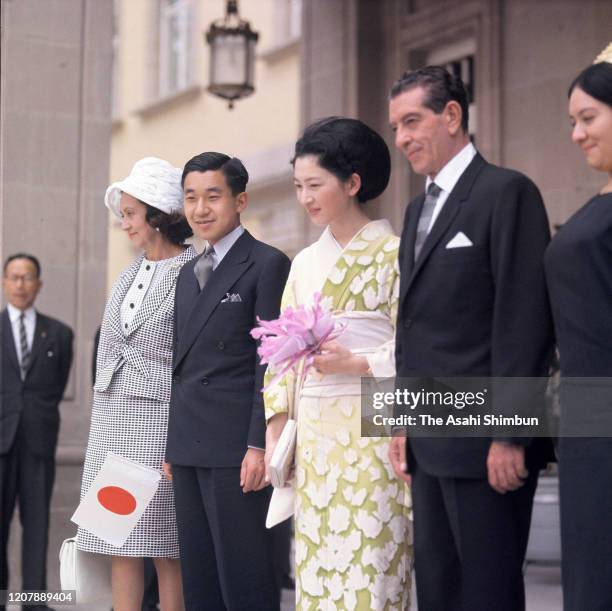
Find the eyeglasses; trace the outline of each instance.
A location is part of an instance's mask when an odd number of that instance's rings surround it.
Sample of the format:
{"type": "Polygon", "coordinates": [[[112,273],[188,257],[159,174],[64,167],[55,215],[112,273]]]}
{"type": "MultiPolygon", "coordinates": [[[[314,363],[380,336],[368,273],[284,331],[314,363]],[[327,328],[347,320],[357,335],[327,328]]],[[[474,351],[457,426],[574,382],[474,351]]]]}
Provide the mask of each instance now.
{"type": "Polygon", "coordinates": [[[13,274],[5,276],[5,280],[10,283],[16,284],[21,281],[25,284],[32,284],[38,281],[38,277],[35,275],[16,275],[13,274]]]}

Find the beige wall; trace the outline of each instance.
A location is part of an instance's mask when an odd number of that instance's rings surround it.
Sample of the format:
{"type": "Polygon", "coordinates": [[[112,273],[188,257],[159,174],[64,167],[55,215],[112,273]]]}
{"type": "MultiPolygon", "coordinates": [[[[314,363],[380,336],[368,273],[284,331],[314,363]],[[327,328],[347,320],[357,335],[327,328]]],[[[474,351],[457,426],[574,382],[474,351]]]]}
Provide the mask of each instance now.
{"type": "MultiPolygon", "coordinates": [[[[201,37],[211,22],[224,14],[225,2],[221,0],[193,0],[194,16],[192,27],[192,85],[181,94],[167,100],[156,100],[151,93],[156,71],[156,3],[149,0],[120,0],[119,26],[120,38],[119,53],[120,77],[118,94],[119,106],[112,137],[110,179],[116,180],[126,176],[135,161],[147,155],[159,156],[180,167],[191,157],[206,150],[216,150],[240,157],[251,174],[249,187],[251,202],[244,219],[246,225],[260,238],[295,251],[295,240],[281,228],[295,225],[293,218],[299,212],[293,198],[289,164],[290,150],[298,133],[300,122],[299,83],[299,44],[278,47],[278,0],[244,0],[239,3],[240,13],[260,35],[255,76],[256,91],[253,95],[236,103],[233,110],[229,110],[226,102],[205,92],[208,81],[208,46],[201,37]],[[288,224],[286,206],[291,207],[288,224]]],[[[108,281],[109,285],[135,254],[115,222],[110,220],[108,281]]]]}
{"type": "Polygon", "coordinates": [[[540,0],[535,2],[505,1],[504,6],[502,89],[504,98],[502,120],[503,162],[528,174],[541,188],[552,225],[564,223],[572,213],[601,188],[606,179],[602,174],[589,169],[579,148],[571,142],[567,105],[567,90],[572,80],[582,69],[586,68],[612,39],[612,2],[597,0],[559,0],[553,3],[540,0]]]}

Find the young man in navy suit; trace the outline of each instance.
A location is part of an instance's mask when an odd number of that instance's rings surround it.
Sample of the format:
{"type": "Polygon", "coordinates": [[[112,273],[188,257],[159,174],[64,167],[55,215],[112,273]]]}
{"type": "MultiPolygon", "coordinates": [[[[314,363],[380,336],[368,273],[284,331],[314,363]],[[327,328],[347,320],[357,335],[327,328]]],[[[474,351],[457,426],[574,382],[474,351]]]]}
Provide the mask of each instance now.
{"type": "MultiPolygon", "coordinates": [[[[8,257],[4,264],[3,287],[8,303],[1,313],[1,336],[2,351],[0,379],[0,591],[8,588],[8,568],[7,549],[10,526],[17,498],[23,532],[22,545],[22,590],[45,590],[50,500],[55,478],[55,457],[60,421],[59,406],[67,384],[73,353],[73,332],[64,323],[40,313],[33,307],[41,285],[39,259],[27,253],[18,253],[8,257]]],[[[32,608],[45,609],[44,604],[32,608]]]]}
{"type": "Polygon", "coordinates": [[[195,235],[207,241],[205,253],[185,265],[178,276],[176,291],[173,378],[166,459],[174,485],[186,609],[195,610],[251,610],[272,611],[279,608],[279,591],[275,576],[272,537],[264,526],[271,490],[266,486],[264,469],[265,423],[262,390],[265,367],[259,364],[257,345],[248,332],[257,324],[257,317],[268,320],[278,317],[281,297],[290,267],[289,258],[278,250],[253,238],[239,222],[248,201],[246,190],[248,174],[241,161],[220,153],[206,152],[188,161],[182,176],[186,217],[195,235]]]}
{"type": "MultiPolygon", "coordinates": [[[[549,239],[549,227],[542,199],[536,186],[525,175],[488,164],[469,141],[468,130],[468,101],[462,81],[436,66],[403,74],[390,91],[389,115],[397,146],[416,173],[426,176],[426,191],[407,207],[399,253],[401,277],[396,346],[397,376],[402,377],[526,377],[547,376],[552,350],[552,328],[541,259],[549,239]]],[[[522,571],[539,468],[552,457],[550,440],[521,438],[408,438],[398,435],[391,440],[390,457],[398,476],[413,485],[416,586],[419,606],[426,610],[519,611],[525,607],[522,571]]],[[[515,394],[504,398],[511,408],[521,409],[520,400],[515,394]]]]}

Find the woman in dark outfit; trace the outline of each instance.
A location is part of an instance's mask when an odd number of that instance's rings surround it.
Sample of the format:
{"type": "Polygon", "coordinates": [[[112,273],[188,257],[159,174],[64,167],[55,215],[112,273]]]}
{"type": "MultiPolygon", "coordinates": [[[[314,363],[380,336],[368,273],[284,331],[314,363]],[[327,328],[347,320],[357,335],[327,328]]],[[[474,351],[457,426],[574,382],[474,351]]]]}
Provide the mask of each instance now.
{"type": "Polygon", "coordinates": [[[607,183],[559,231],[549,246],[544,259],[560,355],[561,377],[561,426],[559,450],[564,611],[602,611],[612,609],[612,62],[612,44],[594,64],[583,71],[569,88],[569,110],[573,140],[584,152],[589,166],[607,174],[607,183]]]}

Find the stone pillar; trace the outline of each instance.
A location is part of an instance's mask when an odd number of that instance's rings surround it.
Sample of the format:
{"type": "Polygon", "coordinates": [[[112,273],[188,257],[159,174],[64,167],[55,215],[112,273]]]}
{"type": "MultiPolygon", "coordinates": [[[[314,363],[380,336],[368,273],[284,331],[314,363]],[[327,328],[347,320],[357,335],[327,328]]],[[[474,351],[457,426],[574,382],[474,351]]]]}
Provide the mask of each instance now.
{"type": "Polygon", "coordinates": [[[91,399],[91,356],[94,334],[103,312],[106,289],[107,214],[102,200],[108,177],[111,124],[112,2],[93,0],[1,0],[1,165],[0,252],[3,259],[14,251],[31,252],[41,260],[43,287],[36,304],[39,310],[67,323],[75,331],[75,357],[68,388],[61,410],[62,420],[57,463],[81,461],[88,433],[91,399]]]}
{"type": "MultiPolygon", "coordinates": [[[[331,115],[359,118],[378,131],[392,148],[392,136],[388,127],[386,95],[392,81],[386,56],[391,52],[394,32],[393,21],[389,16],[395,14],[396,2],[375,3],[370,0],[313,0],[304,4],[303,13],[302,67],[302,126],[307,125],[319,118],[331,115]]],[[[375,202],[368,204],[367,211],[371,218],[388,217],[399,227],[401,218],[395,219],[393,200],[390,190],[375,202]]],[[[305,217],[303,231],[304,243],[311,243],[321,232],[305,217]]]]}
{"type": "MultiPolygon", "coordinates": [[[[58,552],[62,539],[74,535],[76,527],[69,520],[78,502],[82,463],[88,434],[91,406],[91,360],[94,334],[102,315],[106,293],[107,215],[102,196],[108,181],[111,125],[112,23],[113,2],[96,0],[1,0],[1,45],[0,246],[2,259],[14,251],[31,252],[41,260],[43,287],[36,304],[39,310],[67,323],[75,332],[75,355],[68,387],[61,408],[61,425],[57,461],[57,473],[52,503],[48,553],[48,589],[59,589],[58,552]]],[[[15,590],[21,587],[21,530],[14,515],[9,550],[10,587],[15,590]]]]}

